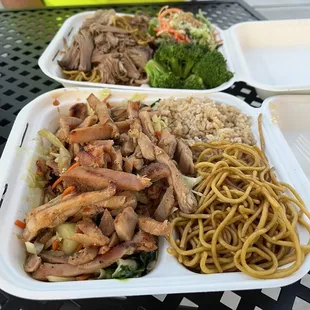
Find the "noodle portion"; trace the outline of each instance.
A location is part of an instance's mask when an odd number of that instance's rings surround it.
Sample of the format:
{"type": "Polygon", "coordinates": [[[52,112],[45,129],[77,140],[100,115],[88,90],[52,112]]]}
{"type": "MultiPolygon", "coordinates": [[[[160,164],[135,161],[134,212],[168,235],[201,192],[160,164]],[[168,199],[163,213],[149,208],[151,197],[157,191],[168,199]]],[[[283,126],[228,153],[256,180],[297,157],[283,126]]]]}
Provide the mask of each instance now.
{"type": "Polygon", "coordinates": [[[194,145],[192,150],[201,152],[195,167],[202,180],[192,191],[199,197],[199,207],[195,214],[185,214],[179,210],[172,215],[172,228],[174,232],[170,235],[169,240],[172,247],[167,250],[182,264],[193,271],[206,274],[224,272],[241,271],[253,277],[264,279],[282,278],[290,275],[300,268],[305,256],[310,249],[309,245],[301,245],[296,229],[298,223],[310,232],[310,226],[304,217],[310,218],[310,214],[301,198],[290,185],[278,181],[263,152],[256,146],[251,146],[243,144],[233,144],[228,142],[207,144],[201,142],[194,145]],[[291,265],[279,268],[290,263],[291,265]]]}

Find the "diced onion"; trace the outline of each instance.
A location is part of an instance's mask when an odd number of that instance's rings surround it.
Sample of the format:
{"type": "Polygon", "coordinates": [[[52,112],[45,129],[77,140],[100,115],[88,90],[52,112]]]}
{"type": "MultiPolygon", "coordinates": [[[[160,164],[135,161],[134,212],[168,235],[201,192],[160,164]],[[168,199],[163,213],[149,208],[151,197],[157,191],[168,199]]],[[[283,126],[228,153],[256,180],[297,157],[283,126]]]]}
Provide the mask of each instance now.
{"type": "Polygon", "coordinates": [[[25,242],[26,249],[28,253],[32,254],[37,255],[43,250],[44,246],[45,245],[37,242],[33,243],[29,242],[25,242]]]}

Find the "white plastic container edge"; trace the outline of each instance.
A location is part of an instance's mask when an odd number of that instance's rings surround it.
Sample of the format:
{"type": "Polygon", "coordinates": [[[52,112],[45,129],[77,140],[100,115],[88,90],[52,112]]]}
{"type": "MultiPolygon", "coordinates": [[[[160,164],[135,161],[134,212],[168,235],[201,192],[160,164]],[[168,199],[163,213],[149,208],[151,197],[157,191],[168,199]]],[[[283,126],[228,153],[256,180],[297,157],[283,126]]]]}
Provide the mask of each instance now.
{"type": "MultiPolygon", "coordinates": [[[[103,90],[83,88],[70,88],[51,91],[38,97],[23,108],[17,117],[8,140],[0,162],[0,191],[8,184],[0,212],[0,233],[2,237],[2,244],[0,248],[0,288],[9,293],[26,299],[58,299],[104,297],[169,293],[194,292],[255,289],[285,286],[298,280],[306,274],[310,268],[310,259],[308,255],[299,270],[291,276],[282,279],[262,280],[252,278],[240,272],[204,275],[193,273],[178,263],[173,256],[169,255],[166,250],[169,245],[164,238],[160,238],[158,262],[154,270],[142,278],[130,279],[125,281],[113,280],[101,280],[55,283],[45,283],[34,280],[24,272],[23,267],[25,256],[25,250],[23,244],[17,237],[22,231],[13,224],[16,219],[23,219],[31,207],[32,201],[29,196],[38,194],[30,190],[25,180],[28,169],[34,172],[39,142],[35,138],[38,130],[44,127],[55,131],[59,118],[59,107],[61,113],[66,113],[70,105],[77,102],[84,102],[88,95],[92,92],[100,98],[103,90]],[[61,104],[57,108],[52,104],[56,98],[61,104]]],[[[275,166],[278,178],[292,184],[306,202],[310,202],[309,183],[291,152],[284,139],[275,132],[274,127],[270,125],[271,120],[268,112],[263,121],[263,126],[266,143],[267,154],[271,165],[275,166]]],[[[257,118],[262,109],[254,109],[236,97],[222,93],[208,94],[213,100],[237,107],[243,112],[253,117],[253,132],[258,142],[257,118]]],[[[166,93],[152,90],[148,93],[147,102],[151,103],[158,99],[172,96],[183,97],[184,95],[177,92],[166,93]]],[[[135,92],[129,91],[112,90],[111,101],[118,102],[131,97],[135,92]]],[[[304,229],[298,229],[301,243],[306,244],[309,239],[309,233],[304,229]]],[[[185,96],[203,96],[205,93],[194,93],[189,91],[185,96]]]]}

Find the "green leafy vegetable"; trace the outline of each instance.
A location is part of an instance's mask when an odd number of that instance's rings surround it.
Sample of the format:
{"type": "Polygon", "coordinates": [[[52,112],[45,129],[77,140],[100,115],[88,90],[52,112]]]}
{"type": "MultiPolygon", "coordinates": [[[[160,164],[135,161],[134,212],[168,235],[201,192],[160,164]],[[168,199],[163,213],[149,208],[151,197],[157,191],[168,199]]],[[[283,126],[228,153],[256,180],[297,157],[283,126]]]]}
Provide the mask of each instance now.
{"type": "Polygon", "coordinates": [[[161,44],[154,56],[154,59],[168,70],[178,77],[185,79],[189,76],[191,71],[193,67],[208,50],[207,47],[190,44],[183,44],[172,43],[168,44],[161,44]]]}
{"type": "Polygon", "coordinates": [[[163,88],[183,88],[183,83],[181,79],[173,74],[173,73],[168,71],[164,67],[154,60],[153,59],[149,61],[148,62],[144,68],[150,80],[150,83],[152,87],[163,88]]]}
{"type": "Polygon", "coordinates": [[[231,79],[233,77],[233,73],[227,70],[227,66],[226,61],[223,55],[219,51],[215,50],[214,51],[210,51],[205,54],[201,59],[194,67],[192,71],[193,73],[202,78],[204,83],[207,88],[213,88],[217,87],[231,79]]]}
{"type": "Polygon", "coordinates": [[[205,89],[205,86],[202,78],[199,76],[192,74],[184,81],[184,88],[187,89],[197,89],[197,90],[201,89],[205,89]]]}

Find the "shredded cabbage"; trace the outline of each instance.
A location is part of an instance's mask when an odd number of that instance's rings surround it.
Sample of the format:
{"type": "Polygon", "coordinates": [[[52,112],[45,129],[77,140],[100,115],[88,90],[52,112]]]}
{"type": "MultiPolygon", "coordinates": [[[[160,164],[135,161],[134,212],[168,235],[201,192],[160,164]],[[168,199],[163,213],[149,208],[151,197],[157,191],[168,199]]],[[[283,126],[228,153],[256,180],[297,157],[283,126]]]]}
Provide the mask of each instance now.
{"type": "Polygon", "coordinates": [[[202,181],[202,177],[200,176],[196,178],[190,177],[186,177],[188,176],[183,175],[183,178],[185,182],[191,189],[193,188],[197,185],[202,181]]]}
{"type": "Polygon", "coordinates": [[[42,129],[38,131],[38,134],[42,137],[46,139],[60,150],[58,160],[58,166],[61,173],[65,172],[70,166],[71,162],[71,156],[70,152],[66,149],[60,140],[52,133],[48,130],[46,129],[42,129]]]}

